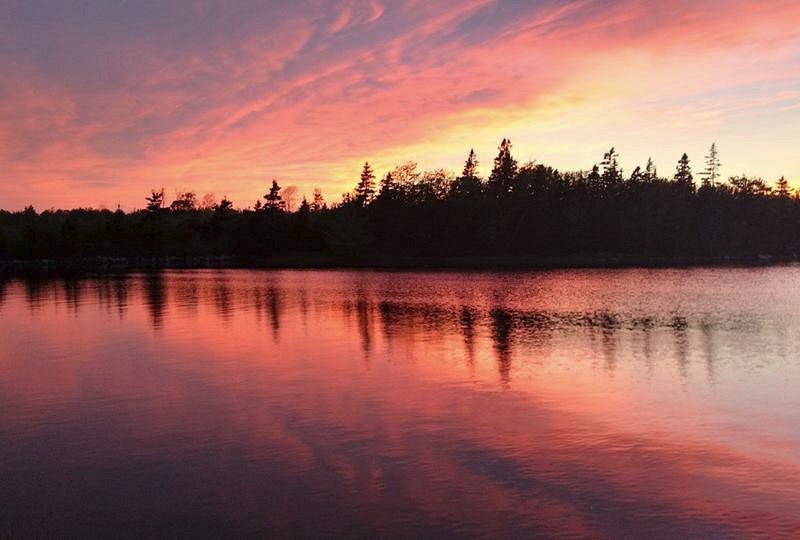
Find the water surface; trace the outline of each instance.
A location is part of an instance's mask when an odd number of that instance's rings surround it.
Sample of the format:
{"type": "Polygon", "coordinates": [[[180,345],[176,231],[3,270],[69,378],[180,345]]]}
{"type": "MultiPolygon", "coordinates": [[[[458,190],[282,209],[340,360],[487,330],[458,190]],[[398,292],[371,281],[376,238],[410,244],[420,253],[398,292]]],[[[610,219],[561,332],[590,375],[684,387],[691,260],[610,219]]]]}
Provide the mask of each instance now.
{"type": "Polygon", "coordinates": [[[513,273],[443,273],[319,271],[189,271],[63,279],[0,279],[0,536],[171,537],[177,535],[228,537],[254,536],[515,537],[799,537],[800,528],[800,267],[756,269],[596,270],[513,273]]]}

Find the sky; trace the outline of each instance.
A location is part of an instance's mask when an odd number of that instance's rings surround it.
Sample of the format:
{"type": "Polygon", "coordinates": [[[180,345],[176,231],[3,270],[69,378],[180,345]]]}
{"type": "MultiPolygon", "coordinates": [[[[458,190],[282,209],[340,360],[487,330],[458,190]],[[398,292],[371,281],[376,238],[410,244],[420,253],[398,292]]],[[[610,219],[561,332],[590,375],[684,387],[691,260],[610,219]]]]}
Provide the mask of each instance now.
{"type": "Polygon", "coordinates": [[[360,0],[260,0],[0,0],[0,208],[142,207],[151,188],[165,188],[168,200],[183,190],[227,196],[239,207],[250,206],[266,192],[273,178],[310,196],[315,186],[332,202],[355,185],[364,161],[369,161],[379,175],[409,160],[425,169],[444,167],[459,173],[470,149],[474,147],[486,175],[502,138],[509,137],[519,162],[533,160],[565,170],[588,169],[614,145],[627,172],[652,156],[662,176],[671,175],[681,154],[687,151],[697,172],[712,142],[718,143],[723,175],[752,174],[773,181],[783,175],[800,186],[800,3],[795,0],[360,0]]]}

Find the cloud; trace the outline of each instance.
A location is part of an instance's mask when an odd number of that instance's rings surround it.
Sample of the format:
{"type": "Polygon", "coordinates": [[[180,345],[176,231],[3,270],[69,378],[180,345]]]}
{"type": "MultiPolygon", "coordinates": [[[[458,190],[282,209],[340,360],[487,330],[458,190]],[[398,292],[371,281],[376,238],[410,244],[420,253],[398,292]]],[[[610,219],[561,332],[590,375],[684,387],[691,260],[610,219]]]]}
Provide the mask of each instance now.
{"type": "MultiPolygon", "coordinates": [[[[613,129],[635,107],[639,122],[658,118],[664,102],[702,117],[705,96],[724,88],[745,113],[779,105],[748,95],[753,84],[796,83],[799,76],[798,30],[790,23],[800,15],[800,6],[785,0],[761,3],[733,0],[724,2],[676,0],[655,4],[638,0],[512,1],[471,0],[455,8],[448,2],[351,0],[334,3],[300,0],[289,5],[246,2],[107,3],[100,0],[47,6],[20,2],[0,8],[0,93],[0,198],[16,208],[30,201],[40,206],[77,204],[68,188],[100,175],[107,185],[85,189],[81,201],[117,196],[126,207],[136,206],[150,186],[194,183],[197,191],[225,191],[242,204],[255,198],[273,175],[306,190],[320,184],[338,193],[350,188],[351,178],[334,173],[366,159],[385,163],[402,149],[425,147],[425,156],[444,156],[431,166],[459,166],[449,158],[475,145],[491,152],[497,140],[523,122],[533,122],[521,134],[523,144],[547,134],[561,141],[601,134],[625,147],[627,140],[613,129]],[[569,103],[580,103],[588,124],[573,123],[561,132],[538,123],[556,109],[569,116],[569,103]],[[597,112],[605,109],[622,115],[614,119],[597,112]],[[36,177],[36,190],[19,190],[36,177]]],[[[563,145],[560,166],[585,167],[585,147],[563,145]]],[[[730,115],[720,108],[723,124],[730,115]]]]}

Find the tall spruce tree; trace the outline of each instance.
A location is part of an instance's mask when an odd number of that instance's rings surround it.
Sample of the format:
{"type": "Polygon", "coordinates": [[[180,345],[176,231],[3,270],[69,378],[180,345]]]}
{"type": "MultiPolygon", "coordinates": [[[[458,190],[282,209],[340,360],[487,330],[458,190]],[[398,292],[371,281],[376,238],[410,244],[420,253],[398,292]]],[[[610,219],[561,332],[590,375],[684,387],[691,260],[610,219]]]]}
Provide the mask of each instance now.
{"type": "Polygon", "coordinates": [[[791,195],[791,189],[788,180],[783,175],[777,182],[777,193],[779,197],[784,198],[789,198],[791,195]]]}
{"type": "Polygon", "coordinates": [[[619,155],[613,146],[604,156],[601,166],[603,167],[602,178],[602,184],[605,189],[611,189],[620,184],[622,180],[622,170],[619,165],[618,161],[619,155]]]}
{"type": "Polygon", "coordinates": [[[709,149],[709,153],[706,157],[706,166],[704,170],[701,174],[702,184],[701,184],[703,188],[713,188],[719,184],[721,164],[719,159],[718,150],[715,142],[713,143],[709,149]]]}
{"type": "Polygon", "coordinates": [[[651,183],[657,180],[658,176],[657,175],[657,170],[652,157],[649,157],[645,169],[644,176],[646,181],[651,183]]]}
{"type": "Polygon", "coordinates": [[[677,185],[684,189],[691,191],[694,187],[693,176],[688,155],[685,152],[680,159],[677,166],[674,181],[677,185]]]}
{"type": "Polygon", "coordinates": [[[510,140],[504,138],[499,147],[498,155],[494,160],[494,166],[489,178],[489,187],[495,195],[503,195],[510,191],[517,174],[518,164],[511,154],[512,144],[510,140]]]}
{"type": "Polygon", "coordinates": [[[373,199],[375,192],[375,176],[369,163],[365,161],[360,177],[360,179],[355,189],[355,200],[362,206],[368,205],[373,199]]]}
{"type": "Polygon", "coordinates": [[[283,211],[285,204],[280,193],[281,189],[276,180],[273,180],[268,193],[264,195],[265,203],[263,207],[265,210],[275,212],[283,211]]]}
{"type": "Polygon", "coordinates": [[[316,212],[322,210],[325,205],[324,199],[321,190],[318,188],[314,188],[313,195],[313,200],[311,204],[311,209],[316,212]]]}

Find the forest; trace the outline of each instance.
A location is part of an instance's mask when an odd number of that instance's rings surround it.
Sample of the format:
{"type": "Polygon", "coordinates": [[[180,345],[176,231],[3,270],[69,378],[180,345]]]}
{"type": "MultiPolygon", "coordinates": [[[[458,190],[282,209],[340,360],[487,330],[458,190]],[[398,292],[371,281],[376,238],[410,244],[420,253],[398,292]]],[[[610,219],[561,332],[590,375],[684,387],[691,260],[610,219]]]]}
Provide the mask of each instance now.
{"type": "Polygon", "coordinates": [[[502,258],[601,261],[608,257],[631,257],[635,260],[794,260],[800,251],[800,199],[784,177],[771,184],[760,178],[743,175],[721,179],[718,149],[712,145],[697,174],[685,153],[669,175],[661,176],[652,161],[624,175],[616,149],[610,149],[599,163],[586,171],[565,172],[534,162],[519,165],[512,154],[511,140],[502,140],[488,177],[479,176],[477,155],[471,150],[460,175],[444,170],[420,171],[414,161],[402,164],[378,180],[366,162],[352,192],[344,194],[340,203],[326,204],[319,190],[299,203],[274,180],[262,199],[249,208],[236,209],[228,199],[199,201],[194,193],[181,193],[168,205],[163,189],[153,191],[143,200],[144,208],[129,212],[98,209],[0,211],[0,261],[57,261],[107,259],[159,261],[169,259],[202,266],[203,261],[222,260],[231,265],[268,265],[272,260],[325,261],[330,265],[398,260],[402,258],[472,260],[502,258]]]}

